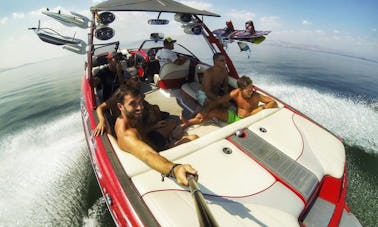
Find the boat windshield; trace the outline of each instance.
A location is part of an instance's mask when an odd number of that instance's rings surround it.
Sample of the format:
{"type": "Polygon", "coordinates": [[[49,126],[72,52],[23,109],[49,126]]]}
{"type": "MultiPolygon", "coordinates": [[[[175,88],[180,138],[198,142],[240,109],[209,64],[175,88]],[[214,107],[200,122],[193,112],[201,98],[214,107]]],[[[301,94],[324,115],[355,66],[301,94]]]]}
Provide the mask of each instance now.
{"type": "MultiPolygon", "coordinates": [[[[145,40],[142,44],[139,50],[147,50],[153,48],[162,48],[163,46],[163,40],[156,41],[152,40],[145,40]]],[[[182,45],[180,43],[176,42],[174,47],[174,51],[177,53],[188,56],[198,59],[192,52],[182,45]]]]}
{"type": "Polygon", "coordinates": [[[95,44],[94,47],[94,55],[98,55],[104,53],[113,52],[117,52],[119,46],[119,42],[108,42],[110,43],[95,44]]]}

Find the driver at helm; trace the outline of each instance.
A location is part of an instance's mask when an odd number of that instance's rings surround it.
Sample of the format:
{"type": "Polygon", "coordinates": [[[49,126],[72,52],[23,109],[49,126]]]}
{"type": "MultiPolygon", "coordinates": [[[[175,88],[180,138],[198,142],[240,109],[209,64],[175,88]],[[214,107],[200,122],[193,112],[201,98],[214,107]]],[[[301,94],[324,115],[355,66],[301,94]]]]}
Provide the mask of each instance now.
{"type": "Polygon", "coordinates": [[[160,67],[168,63],[173,63],[179,65],[183,64],[186,60],[186,57],[184,56],[179,56],[173,51],[172,51],[174,48],[174,42],[175,44],[176,40],[174,40],[170,37],[166,37],[168,38],[164,39],[164,47],[158,51],[156,55],[156,59],[159,60],[160,67]]]}

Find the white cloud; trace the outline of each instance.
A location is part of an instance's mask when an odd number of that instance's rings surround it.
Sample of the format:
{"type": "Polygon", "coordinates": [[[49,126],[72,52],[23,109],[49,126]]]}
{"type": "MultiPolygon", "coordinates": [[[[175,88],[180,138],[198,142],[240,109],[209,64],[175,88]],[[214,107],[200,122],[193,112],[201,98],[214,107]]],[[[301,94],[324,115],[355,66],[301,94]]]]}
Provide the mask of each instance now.
{"type": "Polygon", "coordinates": [[[12,13],[12,17],[15,19],[23,19],[25,17],[25,13],[21,13],[16,12],[12,13]]]}
{"type": "Polygon", "coordinates": [[[376,28],[372,28],[371,31],[373,32],[377,32],[377,29],[376,28]]]}
{"type": "Polygon", "coordinates": [[[276,16],[268,16],[260,18],[260,25],[263,30],[268,29],[280,28],[281,27],[280,18],[276,16]]]}
{"type": "Polygon", "coordinates": [[[311,22],[307,20],[303,20],[302,23],[302,25],[312,25],[312,22],[311,22]]]}
{"type": "Polygon", "coordinates": [[[8,19],[8,17],[4,17],[0,19],[0,24],[1,24],[3,25],[7,23],[8,19]]]}
{"type": "Polygon", "coordinates": [[[249,11],[241,10],[232,9],[230,12],[226,13],[226,16],[230,17],[231,19],[245,21],[249,20],[253,20],[256,16],[255,13],[249,11]]]}

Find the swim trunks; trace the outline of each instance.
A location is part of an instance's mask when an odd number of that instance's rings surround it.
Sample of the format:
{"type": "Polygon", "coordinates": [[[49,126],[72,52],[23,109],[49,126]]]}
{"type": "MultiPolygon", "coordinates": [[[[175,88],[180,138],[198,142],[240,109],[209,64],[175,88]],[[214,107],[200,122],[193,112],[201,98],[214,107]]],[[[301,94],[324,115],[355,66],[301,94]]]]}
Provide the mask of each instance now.
{"type": "Polygon", "coordinates": [[[232,110],[227,110],[228,114],[228,116],[227,123],[230,124],[237,121],[242,119],[241,117],[237,116],[237,114],[232,110]]]}

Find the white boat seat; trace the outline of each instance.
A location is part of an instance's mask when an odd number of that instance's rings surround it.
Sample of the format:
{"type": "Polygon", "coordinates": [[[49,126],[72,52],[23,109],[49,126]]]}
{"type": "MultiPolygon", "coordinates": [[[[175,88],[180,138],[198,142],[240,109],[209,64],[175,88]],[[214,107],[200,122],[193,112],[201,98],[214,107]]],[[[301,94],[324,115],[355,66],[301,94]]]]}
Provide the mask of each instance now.
{"type": "MultiPolygon", "coordinates": [[[[287,226],[294,227],[299,226],[298,219],[294,214],[277,209],[273,206],[268,206],[252,203],[235,202],[225,199],[221,199],[218,201],[212,197],[209,197],[207,204],[219,226],[287,226]],[[230,216],[230,211],[234,211],[236,210],[243,214],[242,215],[234,214],[230,216]]],[[[174,191],[168,190],[166,191],[155,192],[145,195],[143,198],[145,202],[161,226],[171,226],[194,227],[200,226],[198,220],[195,210],[193,199],[189,192],[181,191],[174,191]],[[173,214],[172,216],[172,207],[181,211],[173,214]]],[[[280,201],[285,200],[284,204],[288,205],[295,206],[292,201],[286,199],[286,194],[283,194],[282,197],[278,197],[276,201],[280,201]]]]}
{"type": "Polygon", "coordinates": [[[107,134],[107,136],[123,168],[127,174],[131,177],[136,175],[147,170],[148,170],[152,169],[143,162],[131,154],[127,152],[122,150],[118,145],[116,138],[109,134],[107,134]]]}
{"type": "MultiPolygon", "coordinates": [[[[200,85],[200,80],[198,79],[198,75],[201,75],[202,72],[198,73],[197,71],[197,67],[196,66],[196,71],[194,79],[194,82],[190,82],[186,83],[181,86],[181,90],[195,100],[198,101],[197,94],[197,93],[201,86],[200,85]]],[[[237,88],[237,83],[235,78],[231,77],[229,77],[228,80],[228,84],[233,88],[237,88]]]]}
{"type": "Polygon", "coordinates": [[[209,68],[209,66],[207,65],[201,64],[197,64],[195,68],[194,76],[194,80],[193,82],[189,82],[182,85],[181,88],[184,92],[195,100],[197,100],[197,92],[200,88],[200,84],[202,81],[203,74],[205,70],[209,68]]]}
{"type": "Polygon", "coordinates": [[[162,66],[160,70],[159,74],[154,74],[154,83],[157,84],[161,81],[168,80],[184,80],[188,77],[189,73],[189,69],[190,61],[188,58],[183,64],[179,65],[172,63],[168,63],[162,66]]]}
{"type": "MultiPolygon", "coordinates": [[[[235,226],[235,223],[240,223],[236,226],[299,226],[298,218],[304,206],[302,202],[290,191],[282,184],[276,182],[266,190],[239,199],[235,198],[215,196],[204,196],[207,204],[219,226],[235,226]],[[230,211],[234,211],[239,210],[238,214],[230,215],[230,211]]],[[[141,184],[160,184],[165,188],[161,190],[151,191],[142,194],[142,198],[158,221],[162,226],[176,226],[179,222],[181,226],[186,226],[190,227],[199,226],[198,219],[195,209],[193,199],[190,192],[184,190],[170,180],[160,182],[159,176],[147,176],[145,175],[134,181],[137,186],[141,184]],[[181,211],[172,216],[172,207],[181,211]]],[[[221,179],[218,175],[213,177],[218,179],[218,183],[223,184],[227,187],[227,180],[221,179]]],[[[241,188],[254,183],[252,182],[243,181],[241,188]]],[[[212,186],[207,185],[200,185],[201,190],[205,193],[207,193],[204,189],[212,186]]],[[[232,184],[228,184],[234,187],[236,186],[232,184]]]]}

